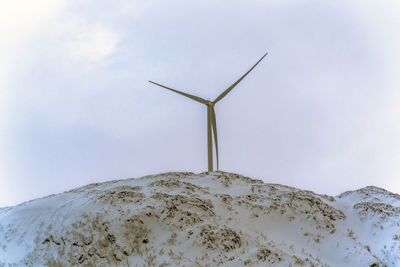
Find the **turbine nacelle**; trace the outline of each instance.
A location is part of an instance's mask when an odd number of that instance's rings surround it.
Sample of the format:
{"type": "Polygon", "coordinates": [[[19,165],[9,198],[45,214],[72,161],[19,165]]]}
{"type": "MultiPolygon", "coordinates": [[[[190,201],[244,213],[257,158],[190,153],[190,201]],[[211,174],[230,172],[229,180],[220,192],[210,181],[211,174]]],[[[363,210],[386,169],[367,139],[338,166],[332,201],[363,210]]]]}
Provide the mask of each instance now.
{"type": "Polygon", "coordinates": [[[200,97],[196,96],[176,90],[154,82],[150,81],[149,82],[169,90],[187,97],[191,99],[201,103],[207,105],[207,130],[208,164],[208,171],[213,171],[213,157],[212,140],[212,136],[214,136],[215,149],[216,153],[217,169],[219,164],[218,159],[218,143],[217,136],[216,117],[214,108],[215,104],[227,95],[237,84],[251,72],[268,53],[266,53],[252,67],[234,83],[220,94],[214,101],[207,100],[200,97]]]}
{"type": "Polygon", "coordinates": [[[215,103],[209,100],[206,100],[206,105],[210,107],[214,107],[215,103]]]}

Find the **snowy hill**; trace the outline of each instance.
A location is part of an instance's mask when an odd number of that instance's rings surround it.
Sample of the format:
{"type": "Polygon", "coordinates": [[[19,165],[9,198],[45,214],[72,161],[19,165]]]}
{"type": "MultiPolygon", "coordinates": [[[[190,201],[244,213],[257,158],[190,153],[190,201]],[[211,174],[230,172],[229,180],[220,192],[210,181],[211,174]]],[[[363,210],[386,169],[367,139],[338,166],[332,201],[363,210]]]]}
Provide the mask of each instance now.
{"type": "Polygon", "coordinates": [[[370,187],[348,192],[332,197],[277,184],[271,184],[232,173],[214,172],[201,174],[185,173],[170,173],[89,185],[60,194],[38,199],[13,207],[0,209],[0,266],[80,266],[258,266],[400,266],[400,196],[376,187],[370,187]]]}

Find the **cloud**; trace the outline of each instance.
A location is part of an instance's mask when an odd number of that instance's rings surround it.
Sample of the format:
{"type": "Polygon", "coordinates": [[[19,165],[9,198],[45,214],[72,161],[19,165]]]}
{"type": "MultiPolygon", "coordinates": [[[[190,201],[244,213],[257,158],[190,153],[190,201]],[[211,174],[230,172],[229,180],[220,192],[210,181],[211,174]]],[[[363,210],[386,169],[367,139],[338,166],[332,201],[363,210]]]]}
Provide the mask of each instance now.
{"type": "Polygon", "coordinates": [[[75,38],[69,41],[68,45],[71,52],[72,56],[78,60],[87,60],[91,62],[99,62],[103,60],[114,52],[119,41],[118,35],[114,32],[104,26],[96,25],[89,28],[82,29],[82,27],[78,27],[79,31],[75,34],[75,38]]]}
{"type": "MultiPolygon", "coordinates": [[[[0,106],[7,106],[7,88],[10,84],[11,80],[18,75],[20,70],[27,66],[23,60],[18,62],[16,60],[18,54],[25,49],[24,43],[35,35],[42,25],[55,18],[66,5],[68,1],[63,1],[41,0],[33,2],[28,0],[4,0],[0,2],[0,70],[1,74],[0,79],[0,106]]],[[[4,111],[0,113],[0,121],[4,121],[5,116],[4,111]]]]}

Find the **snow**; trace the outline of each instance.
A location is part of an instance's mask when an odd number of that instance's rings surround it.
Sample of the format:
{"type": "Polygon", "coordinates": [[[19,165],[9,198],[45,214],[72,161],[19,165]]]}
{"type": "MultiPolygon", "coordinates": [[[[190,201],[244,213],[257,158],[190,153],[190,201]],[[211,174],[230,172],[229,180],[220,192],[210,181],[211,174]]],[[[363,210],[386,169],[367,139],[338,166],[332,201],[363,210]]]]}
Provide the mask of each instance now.
{"type": "Polygon", "coordinates": [[[45,265],[78,266],[193,266],[400,266],[400,196],[380,188],[370,186],[358,190],[345,192],[335,197],[323,195],[278,184],[270,184],[237,174],[224,172],[207,172],[198,174],[190,173],[169,173],[89,185],[60,194],[30,201],[17,206],[0,209],[0,266],[41,266],[45,265]]]}

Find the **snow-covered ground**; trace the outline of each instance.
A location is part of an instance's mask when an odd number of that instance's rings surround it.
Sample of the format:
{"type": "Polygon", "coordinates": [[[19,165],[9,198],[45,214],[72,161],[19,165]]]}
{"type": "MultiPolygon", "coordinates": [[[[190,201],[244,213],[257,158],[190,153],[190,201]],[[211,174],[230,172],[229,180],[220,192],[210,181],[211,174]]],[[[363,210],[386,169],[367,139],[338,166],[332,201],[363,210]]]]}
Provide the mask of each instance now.
{"type": "Polygon", "coordinates": [[[38,199],[12,207],[0,209],[0,266],[203,266],[400,266],[400,196],[376,187],[369,187],[343,193],[335,197],[315,193],[277,184],[269,184],[237,174],[221,172],[195,174],[191,173],[168,173],[143,177],[138,179],[119,180],[98,184],[93,184],[67,192],[38,199]]]}

